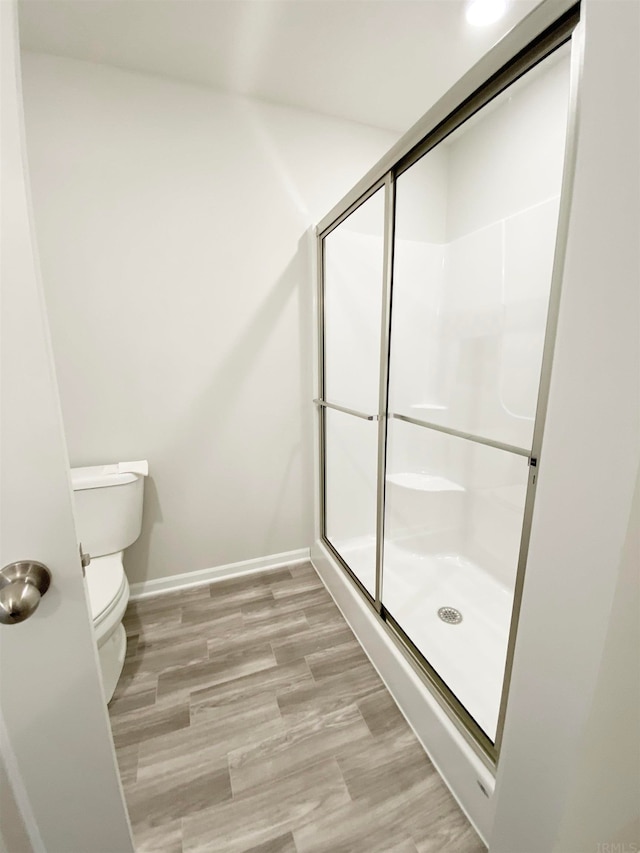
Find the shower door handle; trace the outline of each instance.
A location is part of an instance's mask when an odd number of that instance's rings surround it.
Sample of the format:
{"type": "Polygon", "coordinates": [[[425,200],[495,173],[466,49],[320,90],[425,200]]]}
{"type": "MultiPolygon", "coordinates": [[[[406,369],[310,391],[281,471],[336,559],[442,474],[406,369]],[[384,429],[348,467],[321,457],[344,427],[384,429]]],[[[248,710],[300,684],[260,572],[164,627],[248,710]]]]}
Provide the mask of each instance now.
{"type": "Polygon", "coordinates": [[[5,565],[0,572],[0,624],[15,624],[23,621],[30,617],[36,610],[42,597],[49,588],[51,580],[50,570],[43,564],[38,562],[24,560],[5,565]]]}
{"type": "Polygon", "coordinates": [[[380,419],[379,415],[372,415],[336,404],[330,403],[317,397],[312,403],[324,408],[328,408],[348,414],[369,421],[377,421],[380,419]]]}

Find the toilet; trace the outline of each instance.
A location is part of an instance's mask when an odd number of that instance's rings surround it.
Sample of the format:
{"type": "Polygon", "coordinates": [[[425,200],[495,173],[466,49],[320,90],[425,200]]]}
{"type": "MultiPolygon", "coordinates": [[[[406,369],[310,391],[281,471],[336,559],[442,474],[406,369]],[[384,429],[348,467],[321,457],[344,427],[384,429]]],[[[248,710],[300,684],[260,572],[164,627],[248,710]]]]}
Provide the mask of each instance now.
{"type": "Polygon", "coordinates": [[[123,564],[123,551],[137,540],[141,532],[144,480],[148,467],[146,461],[130,463],[120,463],[71,469],[71,473],[77,534],[83,551],[91,556],[85,576],[101,669],[106,703],[110,701],[123,668],[126,649],[126,634],[122,621],[129,598],[129,586],[123,564]]]}

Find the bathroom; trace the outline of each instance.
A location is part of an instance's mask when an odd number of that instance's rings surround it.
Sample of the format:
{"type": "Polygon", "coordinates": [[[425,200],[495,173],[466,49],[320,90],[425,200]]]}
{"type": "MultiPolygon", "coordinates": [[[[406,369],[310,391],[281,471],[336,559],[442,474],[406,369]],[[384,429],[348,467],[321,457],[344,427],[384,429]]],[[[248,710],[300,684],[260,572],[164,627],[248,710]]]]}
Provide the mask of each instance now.
{"type": "MultiPolygon", "coordinates": [[[[73,466],[148,458],[142,536],[126,553],[126,569],[133,594],[169,590],[175,576],[249,563],[255,569],[304,559],[314,539],[315,424],[314,345],[313,243],[309,231],[393,145],[403,131],[467,69],[461,68],[396,131],[250,99],[235,98],[214,90],[116,68],[118,56],[103,54],[98,61],[56,56],[56,25],[50,21],[48,49],[26,42],[22,68],[27,148],[37,239],[67,444],[73,466]]],[[[246,44],[236,51],[236,73],[248,79],[257,74],[250,27],[246,44]]],[[[532,632],[540,602],[533,587],[520,623],[532,632]]],[[[132,16],[127,32],[141,36],[142,24],[132,16]]],[[[562,613],[563,597],[554,577],[555,607],[562,613]]],[[[547,577],[542,569],[532,580],[544,590],[547,577]]],[[[546,697],[543,673],[533,682],[540,685],[539,703],[546,697]]],[[[512,773],[524,772],[514,749],[512,773]]],[[[60,33],[72,28],[68,20],[59,19],[60,33]]],[[[619,490],[622,515],[624,506],[627,485],[619,490]]],[[[475,55],[478,59],[495,41],[495,36],[475,55]]],[[[533,659],[541,650],[530,640],[533,659]]],[[[553,627],[546,634],[553,649],[553,627]]],[[[545,751],[554,741],[545,734],[545,751]]]]}

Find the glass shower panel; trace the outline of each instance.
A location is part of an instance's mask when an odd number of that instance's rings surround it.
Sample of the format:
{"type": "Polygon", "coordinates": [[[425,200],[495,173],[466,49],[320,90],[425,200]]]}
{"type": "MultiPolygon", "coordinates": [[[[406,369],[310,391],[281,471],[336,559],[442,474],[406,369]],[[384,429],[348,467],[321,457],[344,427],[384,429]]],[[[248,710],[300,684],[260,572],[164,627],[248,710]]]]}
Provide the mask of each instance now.
{"type": "Polygon", "coordinates": [[[324,239],[324,396],[327,401],[377,416],[379,406],[379,378],[384,236],[384,188],[376,192],[324,239]]]}
{"type": "Polygon", "coordinates": [[[375,574],[377,499],[377,452],[378,426],[376,421],[369,421],[326,408],[325,418],[325,535],[370,595],[375,597],[375,574]]]}
{"type": "Polygon", "coordinates": [[[391,418],[388,429],[384,561],[382,596],[384,607],[486,734],[495,739],[512,609],[515,571],[519,550],[529,469],[526,457],[391,418]]]}
{"type": "Polygon", "coordinates": [[[381,324],[382,320],[385,189],[380,188],[323,239],[323,337],[324,347],[323,370],[323,394],[327,408],[323,409],[325,459],[324,478],[324,536],[371,596],[375,596],[377,499],[377,455],[381,324]],[[344,407],[350,411],[338,411],[330,406],[344,407]]]}
{"type": "Polygon", "coordinates": [[[397,178],[396,191],[396,231],[393,294],[392,356],[390,366],[390,410],[413,418],[523,448],[531,448],[547,315],[563,167],[568,105],[569,51],[563,47],[503,92],[397,178]]]}
{"type": "Polygon", "coordinates": [[[397,178],[392,308],[382,605],[492,742],[496,737],[521,539],[553,265],[568,116],[569,48],[561,48],[529,71],[406,170],[397,178]]]}

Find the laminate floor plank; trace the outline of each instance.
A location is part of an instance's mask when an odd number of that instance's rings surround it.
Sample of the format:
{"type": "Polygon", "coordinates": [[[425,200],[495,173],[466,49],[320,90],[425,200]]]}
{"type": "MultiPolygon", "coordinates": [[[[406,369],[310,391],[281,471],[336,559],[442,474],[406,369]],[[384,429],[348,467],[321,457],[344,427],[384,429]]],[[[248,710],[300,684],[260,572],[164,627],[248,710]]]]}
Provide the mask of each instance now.
{"type": "Polygon", "coordinates": [[[132,828],[136,853],[183,853],[182,836],[182,820],[165,820],[154,823],[149,820],[132,823],[132,828]]]}
{"type": "Polygon", "coordinates": [[[276,583],[270,585],[274,598],[285,598],[292,595],[319,589],[324,589],[322,583],[317,575],[308,574],[306,575],[293,577],[289,580],[282,580],[276,583]]]}
{"type": "Polygon", "coordinates": [[[320,579],[315,569],[310,561],[305,561],[293,565],[288,569],[292,577],[302,577],[311,576],[320,579]]]}
{"type": "Polygon", "coordinates": [[[184,691],[189,691],[234,679],[240,676],[268,668],[276,664],[270,643],[263,643],[258,645],[231,651],[222,650],[212,655],[210,659],[195,663],[191,663],[179,668],[161,672],[158,677],[158,696],[184,691]]]}
{"type": "Polygon", "coordinates": [[[404,729],[408,724],[387,690],[383,686],[381,690],[369,694],[358,699],[358,707],[373,736],[397,729],[404,729]]]}
{"type": "Polygon", "coordinates": [[[433,777],[440,782],[437,772],[423,751],[416,742],[414,734],[407,726],[404,730],[372,738],[372,744],[366,752],[360,748],[360,744],[352,744],[339,755],[337,759],[351,797],[353,801],[364,800],[368,806],[373,807],[394,795],[412,790],[415,785],[428,782],[433,777]]]}
{"type": "Polygon", "coordinates": [[[398,826],[390,827],[386,818],[379,810],[373,811],[361,803],[345,802],[329,814],[321,814],[312,822],[308,822],[296,828],[293,833],[298,853],[357,853],[386,853],[400,842],[407,843],[412,838],[405,828],[398,826]]]}
{"type": "Polygon", "coordinates": [[[212,708],[249,701],[260,695],[276,696],[278,701],[289,693],[310,686],[315,692],[316,686],[306,661],[302,659],[285,665],[278,665],[211,686],[191,691],[190,700],[192,712],[202,707],[212,708]]]}
{"type": "Polygon", "coordinates": [[[320,603],[313,606],[305,607],[304,612],[310,626],[318,624],[325,625],[331,623],[335,623],[344,624],[344,618],[339,609],[332,600],[320,603]]]}
{"type": "Polygon", "coordinates": [[[252,745],[240,747],[229,752],[229,765],[234,795],[252,788],[266,786],[319,760],[333,757],[350,744],[366,739],[371,741],[371,735],[356,705],[352,705],[292,727],[287,727],[284,731],[252,745]]]}
{"type": "Polygon", "coordinates": [[[307,592],[301,592],[271,600],[263,599],[245,604],[242,608],[242,613],[247,623],[276,619],[294,611],[299,611],[319,605],[326,605],[332,601],[326,589],[318,588],[307,592]]]}
{"type": "Polygon", "coordinates": [[[156,704],[128,712],[115,715],[111,717],[111,726],[116,749],[156,737],[163,736],[190,726],[190,710],[188,702],[182,702],[175,705],[162,705],[156,704]]]}
{"type": "Polygon", "coordinates": [[[207,853],[211,851],[227,851],[231,853],[240,853],[278,837],[298,826],[303,826],[325,817],[329,817],[342,805],[349,802],[349,795],[335,759],[328,759],[273,781],[270,785],[260,785],[222,804],[183,819],[183,845],[185,853],[207,853]]]}
{"type": "Polygon", "coordinates": [[[154,705],[156,701],[157,685],[153,684],[138,690],[132,688],[129,692],[122,690],[113,697],[109,707],[109,712],[112,717],[124,713],[154,705]]]}
{"type": "MultiPolygon", "coordinates": [[[[164,625],[162,623],[144,624],[139,628],[139,632],[136,636],[137,643],[129,657],[135,658],[145,653],[146,649],[154,649],[158,650],[191,640],[196,639],[209,641],[218,640],[223,641],[238,634],[243,629],[243,621],[240,613],[235,612],[228,614],[218,614],[210,613],[209,621],[188,623],[180,621],[179,625],[175,622],[164,625]]],[[[190,605],[191,608],[206,607],[208,602],[204,604],[190,605]]],[[[187,606],[181,610],[187,610],[187,606]]]]}
{"type": "Polygon", "coordinates": [[[189,768],[180,773],[172,772],[139,781],[129,785],[127,789],[127,803],[130,819],[133,825],[150,821],[156,825],[167,820],[173,822],[215,804],[231,799],[232,793],[228,767],[224,761],[223,766],[214,766],[194,772],[189,768]]]}
{"type": "Polygon", "coordinates": [[[307,632],[311,629],[305,615],[302,611],[294,611],[278,620],[260,622],[251,624],[242,623],[241,627],[234,634],[224,638],[216,637],[207,640],[210,656],[219,651],[225,652],[264,642],[288,642],[292,636],[297,636],[302,632],[307,632]]]}
{"type": "Polygon", "coordinates": [[[125,787],[130,784],[135,782],[137,777],[138,757],[138,744],[135,743],[128,746],[122,746],[117,749],[116,754],[120,776],[122,783],[125,787]]]}
{"type": "Polygon", "coordinates": [[[246,595],[247,591],[259,587],[269,588],[274,584],[284,581],[290,581],[292,577],[291,569],[283,568],[260,572],[223,579],[208,586],[209,598],[216,599],[223,595],[237,593],[239,601],[246,595]]]}
{"type": "Polygon", "coordinates": [[[424,752],[309,562],[131,602],[123,620],[129,641],[124,668],[109,708],[115,745],[137,853],[471,853],[485,849],[424,752]]]}
{"type": "MultiPolygon", "coordinates": [[[[109,710],[110,714],[115,713],[119,701],[127,698],[131,698],[131,705],[135,704],[134,697],[142,693],[149,695],[151,693],[157,694],[157,673],[140,673],[136,662],[125,658],[123,669],[115,689],[112,700],[109,706],[109,710]]],[[[139,700],[141,702],[144,706],[144,700],[139,700]]]]}
{"type": "Polygon", "coordinates": [[[205,768],[212,764],[218,765],[221,761],[228,764],[229,750],[257,743],[283,731],[284,724],[274,699],[270,705],[260,697],[260,703],[247,702],[223,709],[228,712],[217,716],[194,715],[190,726],[161,737],[146,740],[139,745],[137,776],[138,781],[161,775],[205,768]]]}
{"type": "Polygon", "coordinates": [[[281,714],[288,725],[293,726],[322,717],[344,708],[370,694],[379,692],[382,684],[377,677],[372,678],[372,667],[368,663],[366,667],[351,671],[352,678],[328,679],[321,685],[314,680],[309,683],[300,685],[293,689],[283,690],[276,689],[276,695],[281,714]]]}
{"type": "Polygon", "coordinates": [[[290,832],[277,838],[269,840],[263,844],[258,845],[247,850],[246,853],[297,853],[293,837],[290,832]]]}
{"type": "Polygon", "coordinates": [[[332,650],[336,645],[349,644],[358,645],[349,627],[345,624],[338,628],[334,623],[327,626],[317,625],[293,634],[289,638],[272,641],[272,646],[275,657],[278,664],[286,664],[328,649],[332,650]]]}
{"type": "Polygon", "coordinates": [[[306,659],[313,676],[318,684],[324,684],[326,680],[335,677],[339,679],[348,678],[353,670],[367,664],[374,676],[378,677],[360,645],[352,638],[348,642],[332,647],[328,647],[320,651],[306,655],[306,659]]]}
{"type": "Polygon", "coordinates": [[[412,839],[407,839],[400,842],[389,849],[388,853],[418,853],[416,846],[412,839]]]}
{"type": "Polygon", "coordinates": [[[130,669],[135,670],[137,674],[151,673],[156,675],[172,669],[180,669],[187,665],[209,660],[209,654],[206,639],[197,637],[186,637],[179,643],[170,643],[166,640],[158,642],[142,640],[137,645],[135,654],[127,659],[130,669]]]}
{"type": "Polygon", "coordinates": [[[256,602],[265,602],[267,605],[275,600],[269,585],[255,583],[244,591],[233,590],[216,596],[212,595],[206,599],[200,600],[182,608],[182,624],[205,623],[217,617],[223,617],[239,606],[246,605],[256,602]]]}

